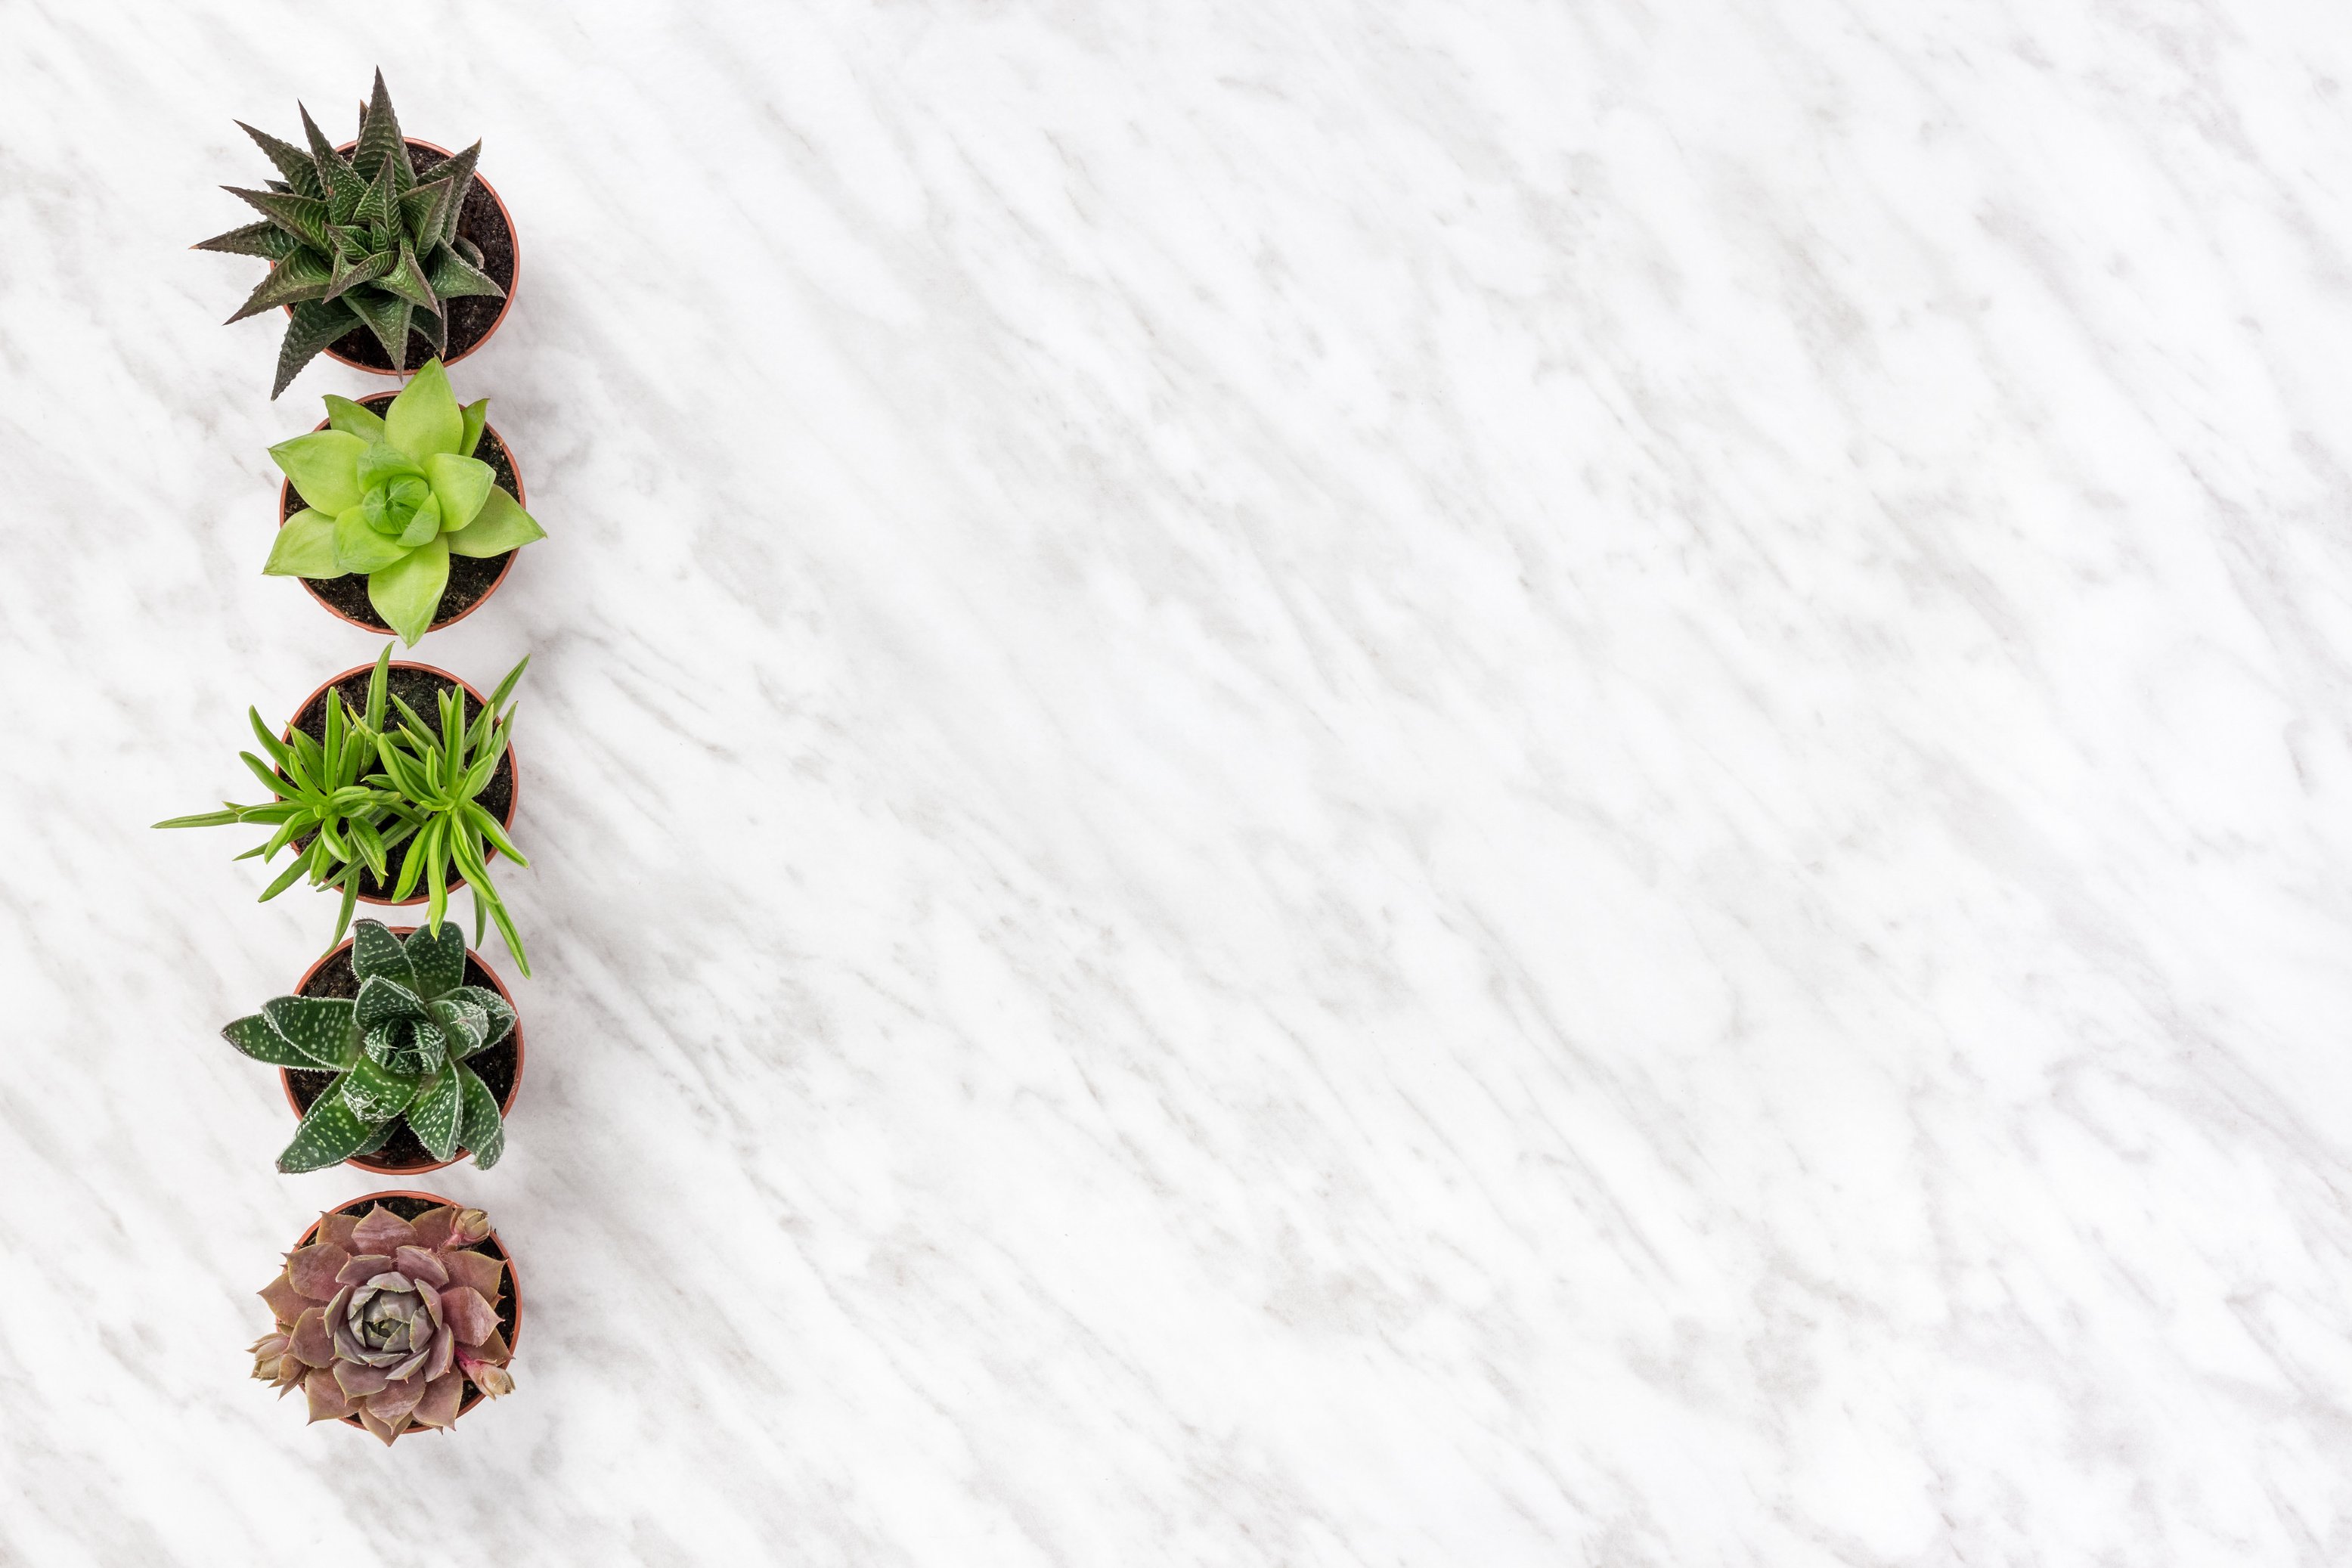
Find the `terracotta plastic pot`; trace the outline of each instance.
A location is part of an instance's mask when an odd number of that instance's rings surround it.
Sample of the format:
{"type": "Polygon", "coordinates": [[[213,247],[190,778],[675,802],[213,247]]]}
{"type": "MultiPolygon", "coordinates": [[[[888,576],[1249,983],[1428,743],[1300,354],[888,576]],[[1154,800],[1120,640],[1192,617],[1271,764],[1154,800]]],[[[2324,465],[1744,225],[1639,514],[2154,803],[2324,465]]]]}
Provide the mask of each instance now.
{"type": "MultiPolygon", "coordinates": [[[[499,1301],[493,1303],[509,1351],[518,1352],[523,1303],[515,1262],[493,1229],[486,1239],[471,1249],[485,1251],[505,1262],[505,1288],[499,1301]]],[[[360,1216],[379,1201],[406,1220],[432,1207],[447,1205],[460,1208],[470,1206],[440,1195],[417,1190],[394,1189],[371,1193],[337,1206],[333,1212],[360,1216]]],[[[486,1396],[468,1378],[457,1416],[460,1419],[486,1396]]],[[[320,1224],[314,1220],[293,1245],[297,1248],[310,1245],[316,1237],[320,1224]]],[[[420,1432],[440,1429],[411,1426],[398,1434],[394,1440],[420,1432]]],[[[364,1431],[363,1425],[355,1415],[341,1418],[344,1424],[364,1431]]]]}
{"type": "MultiPolygon", "coordinates": [[[[510,308],[520,279],[520,237],[508,209],[489,184],[477,172],[461,216],[459,234],[481,245],[482,224],[502,226],[512,258],[510,274],[503,282],[506,296],[494,301],[497,313],[474,339],[460,349],[454,342],[441,355],[446,364],[453,364],[473,353],[494,335],[510,308]]],[[[424,362],[420,358],[406,370],[394,369],[373,335],[362,325],[323,350],[328,356],[350,367],[376,374],[404,375],[424,362]]],[[[415,138],[404,138],[415,163],[419,153],[429,154],[431,167],[451,156],[447,150],[415,138]]],[[[447,302],[453,311],[466,304],[465,300],[447,302]]],[[[356,142],[344,142],[337,150],[348,153],[356,142]]],[[[430,172],[428,167],[418,168],[420,182],[430,172]]],[[[496,268],[485,268],[496,277],[496,268]]]]}
{"type": "MultiPolygon", "coordinates": [[[[292,731],[316,704],[321,715],[327,690],[358,677],[358,693],[345,693],[346,707],[357,710],[363,707],[366,680],[373,671],[373,663],[355,666],[320,684],[297,709],[295,718],[281,733],[281,740],[290,736],[292,731]]],[[[509,781],[508,798],[503,811],[498,814],[501,827],[510,831],[520,799],[520,766],[515,746],[510,742],[485,793],[495,789],[500,777],[509,781]]],[[[413,670],[452,683],[463,689],[478,708],[487,701],[478,689],[447,671],[420,662],[394,660],[392,671],[413,670]]],[[[374,880],[362,866],[359,874],[363,879],[358,901],[382,907],[406,907],[428,902],[429,891],[419,891],[404,900],[373,894],[365,889],[374,880]]],[[[467,884],[459,876],[450,882],[446,890],[453,896],[467,884]]],[[[495,845],[484,844],[485,862],[499,857],[495,845]]],[[[419,712],[430,718],[430,710],[419,707],[419,712]]],[[[470,723],[473,710],[466,716],[470,723]]]]}
{"type": "MultiPolygon", "coordinates": [[[[512,1044],[513,1058],[511,1078],[499,1107],[502,1119],[509,1113],[520,1090],[526,1058],[520,1011],[499,974],[469,947],[465,956],[515,1012],[516,1022],[506,1039],[472,1059],[478,1063],[512,1044]]],[[[460,1146],[450,1159],[400,1163],[376,1155],[353,1155],[342,1163],[374,1174],[410,1178],[438,1171],[468,1156],[472,1151],[460,1146]]],[[[338,958],[352,952],[353,940],[349,940],[311,964],[295,988],[296,994],[309,994],[312,981],[338,958]]],[[[280,1068],[281,1088],[299,1121],[310,1107],[298,1094],[293,1075],[299,1069],[280,1068]]],[[[389,927],[394,936],[406,937],[415,927],[389,927]]],[[[331,1079],[332,1075],[322,1070],[307,1076],[331,1079]]]]}
{"type": "MultiPolygon", "coordinates": [[[[381,636],[391,636],[391,627],[365,604],[363,593],[355,601],[362,609],[357,614],[337,604],[318,582],[306,578],[296,579],[321,607],[349,624],[381,636]]],[[[494,453],[484,459],[497,468],[501,460],[514,480],[509,491],[519,506],[528,507],[520,466],[494,426],[486,424],[478,453],[494,453]]],[[[456,624],[480,608],[506,580],[520,547],[494,558],[497,573],[471,603],[453,616],[437,616],[427,630],[438,630],[456,624]]],[[[289,480],[281,479],[278,505],[278,527],[282,527],[302,506],[289,480]]],[[[379,416],[398,394],[379,392],[356,401],[379,416]]],[[[459,563],[472,559],[451,553],[452,574],[461,571],[459,563]]],[[[314,426],[314,433],[330,427],[324,419],[314,426]]]]}

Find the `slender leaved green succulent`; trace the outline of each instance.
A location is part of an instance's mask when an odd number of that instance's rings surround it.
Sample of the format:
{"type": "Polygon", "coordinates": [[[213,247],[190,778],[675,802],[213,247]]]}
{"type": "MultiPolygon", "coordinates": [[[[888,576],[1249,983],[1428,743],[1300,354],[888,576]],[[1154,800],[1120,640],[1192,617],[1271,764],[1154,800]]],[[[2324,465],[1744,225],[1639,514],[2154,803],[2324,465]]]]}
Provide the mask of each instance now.
{"type": "Polygon", "coordinates": [[[304,108],[300,110],[308,150],[239,122],[279,172],[262,190],[226,187],[262,214],[261,219],[201,242],[196,248],[262,257],[271,269],[230,321],[290,306],[272,395],[278,395],[317,352],[363,324],[382,344],[394,369],[405,369],[412,327],[437,350],[446,348],[446,300],[467,296],[503,296],[502,288],[484,270],[484,257],[457,229],[481,148],[478,142],[418,180],[380,69],[349,156],[331,145],[304,108]]]}
{"type": "Polygon", "coordinates": [[[450,556],[492,557],[545,537],[539,524],[496,483],[491,466],[473,456],[486,424],[488,399],[460,407],[438,357],[423,366],[381,416],[346,397],[325,397],[331,426],[270,447],[270,455],[305,503],[278,531],[264,573],[321,579],[356,573],[366,574],[370,603],[404,641],[412,647],[431,626],[448,579],[450,556]]]}
{"type": "Polygon", "coordinates": [[[487,919],[495,924],[525,977],[531,973],[522,942],[488,871],[487,850],[492,847],[521,867],[530,865],[479,799],[509,748],[513,715],[509,700],[529,662],[528,656],[509,670],[470,721],[464,718],[465,695],[455,686],[442,687],[435,723],[387,687],[393,645],[387,644],[372,672],[363,709],[354,715],[329,690],[322,741],[294,728],[282,742],[249,710],[252,727],[269,760],[245,752],[240,758],[277,799],[252,806],[226,802],[221,809],[155,823],[163,828],[256,824],[274,826],[271,838],[236,858],[269,859],[290,844],[296,859],[260,896],[265,902],[307,874],[311,887],[341,891],[340,911],[328,949],[340,943],[354,911],[363,872],[393,882],[392,900],[405,900],[422,885],[427,891],[426,928],[442,925],[451,886],[461,879],[473,893],[477,945],[487,919]]]}
{"type": "Polygon", "coordinates": [[[362,868],[383,879],[389,873],[389,851],[415,830],[391,816],[397,792],[367,777],[379,766],[377,748],[391,649],[388,644],[372,676],[365,710],[353,714],[336,689],[328,691],[322,739],[292,729],[283,742],[262,722],[257,709],[248,708],[250,728],[264,753],[240,752],[240,759],[276,799],[248,807],[226,802],[222,810],[167,819],[153,826],[167,828],[250,824],[274,826],[270,839],[236,858],[268,860],[288,845],[297,846],[293,861],[266,888],[259,900],[267,902],[306,876],[311,886],[341,892],[341,911],[330,948],[340,942],[355,907],[362,868]]]}
{"type": "Polygon", "coordinates": [[[286,1393],[303,1388],[311,1422],[353,1417],[387,1446],[412,1425],[447,1429],[459,1416],[467,1381],[493,1399],[512,1392],[511,1348],[501,1331],[497,1307],[508,1266],[496,1256],[473,1249],[491,1235],[486,1213],[441,1204],[405,1220],[378,1203],[362,1217],[339,1213],[323,1215],[312,1239],[287,1254],[280,1274],[259,1293],[272,1312],[274,1328],[253,1344],[255,1377],[286,1393]]]}
{"type": "Polygon", "coordinates": [[[224,1037],[247,1057],[277,1067],[338,1075],[312,1103],[277,1167],[287,1173],[314,1171],[381,1148],[404,1121],[435,1159],[447,1161],[463,1146],[481,1169],[493,1166],[503,1150],[503,1126],[498,1100],[467,1060],[506,1038],[516,1024],[512,1008],[494,988],[465,984],[467,950],[463,934],[454,921],[419,927],[404,942],[373,919],[354,923],[352,964],[359,984],[357,997],[280,996],[224,1027],[224,1037]]]}

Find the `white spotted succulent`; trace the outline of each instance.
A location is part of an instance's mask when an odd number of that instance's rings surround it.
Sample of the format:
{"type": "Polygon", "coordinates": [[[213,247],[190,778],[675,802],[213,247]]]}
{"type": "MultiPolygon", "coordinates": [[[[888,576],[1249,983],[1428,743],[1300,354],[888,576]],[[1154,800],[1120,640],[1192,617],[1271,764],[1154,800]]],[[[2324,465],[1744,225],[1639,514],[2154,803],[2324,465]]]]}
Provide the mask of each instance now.
{"type": "Polygon", "coordinates": [[[378,921],[354,922],[352,962],[360,987],[356,997],[280,996],[224,1027],[224,1037],[247,1056],[276,1066],[339,1075],[313,1102],[277,1166],[288,1173],[316,1170],[381,1147],[403,1119],[436,1160],[449,1160],[462,1145],[482,1169],[494,1165],[503,1148],[503,1126],[499,1101],[467,1060],[506,1037],[516,1023],[513,1010],[495,989],[464,984],[467,954],[463,933],[455,921],[420,927],[403,942],[378,921]]]}

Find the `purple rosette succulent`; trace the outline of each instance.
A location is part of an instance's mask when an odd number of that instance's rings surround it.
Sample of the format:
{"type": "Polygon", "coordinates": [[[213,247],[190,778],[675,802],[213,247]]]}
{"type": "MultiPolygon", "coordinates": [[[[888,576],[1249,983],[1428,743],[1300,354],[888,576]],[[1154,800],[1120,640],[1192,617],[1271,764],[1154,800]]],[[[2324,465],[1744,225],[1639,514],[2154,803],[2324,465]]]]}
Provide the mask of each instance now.
{"type": "Polygon", "coordinates": [[[511,1351],[500,1331],[497,1304],[504,1286],[504,1262],[469,1247],[490,1234],[484,1211],[443,1205],[405,1220],[377,1204],[363,1216],[327,1214],[311,1242],[289,1253],[281,1275],[259,1293],[275,1316],[275,1329],[254,1344],[255,1376],[286,1393],[299,1385],[306,1393],[311,1422],[354,1417],[387,1446],[412,1425],[446,1429],[456,1422],[468,1381],[489,1398],[512,1392],[511,1351]]]}

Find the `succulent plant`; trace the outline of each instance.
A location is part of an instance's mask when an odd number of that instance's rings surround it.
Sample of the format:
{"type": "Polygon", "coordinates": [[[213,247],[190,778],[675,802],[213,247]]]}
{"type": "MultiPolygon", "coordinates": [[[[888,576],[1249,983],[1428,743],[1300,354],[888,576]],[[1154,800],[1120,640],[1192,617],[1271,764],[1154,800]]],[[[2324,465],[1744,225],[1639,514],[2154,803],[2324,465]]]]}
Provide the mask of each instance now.
{"type": "Polygon", "coordinates": [[[468,723],[464,718],[464,694],[452,685],[439,690],[436,727],[386,686],[393,645],[387,644],[372,672],[363,710],[352,715],[334,689],[327,695],[323,742],[295,729],[280,742],[249,708],[249,721],[269,761],[245,752],[239,757],[277,799],[251,806],[225,802],[222,809],[159,821],[158,829],[261,823],[276,827],[269,840],[235,858],[268,859],[289,844],[296,847],[296,859],[260,896],[266,902],[307,873],[312,887],[341,890],[340,910],[329,949],[339,943],[351,923],[363,870],[394,880],[393,900],[407,900],[421,883],[428,889],[426,929],[442,925],[451,883],[461,877],[473,892],[477,945],[488,917],[526,977],[531,973],[525,950],[488,871],[486,849],[492,847],[521,867],[530,865],[479,799],[509,747],[513,714],[508,701],[529,662],[528,656],[510,669],[468,723]],[[390,870],[393,851],[402,850],[396,874],[390,870]],[[398,720],[388,723],[387,699],[398,720]]]}
{"type": "Polygon", "coordinates": [[[337,690],[329,690],[322,740],[293,729],[283,742],[248,708],[250,728],[268,760],[246,751],[239,758],[276,799],[248,807],[226,802],[222,810],[177,817],[153,825],[160,828],[257,824],[276,827],[268,841],[236,858],[269,859],[289,844],[298,847],[293,861],[260,895],[260,902],[273,899],[307,874],[312,886],[341,892],[341,910],[330,948],[341,942],[355,906],[362,867],[381,879],[387,875],[389,850],[411,831],[390,815],[398,798],[394,789],[362,779],[362,773],[375,764],[391,647],[387,645],[372,678],[365,711],[352,714],[337,690]]]}
{"type": "Polygon", "coordinates": [[[294,1140],[277,1160],[278,1171],[290,1173],[320,1169],[381,1147],[404,1120],[436,1160],[447,1161],[463,1145],[481,1169],[493,1166],[503,1150],[503,1126],[498,1100],[467,1059],[503,1040],[514,1027],[515,1013],[496,989],[464,984],[467,952],[463,933],[452,921],[419,927],[404,942],[376,920],[360,920],[353,927],[352,968],[359,984],[357,997],[280,996],[224,1027],[224,1037],[244,1055],[277,1067],[337,1074],[304,1115],[294,1140]]]}
{"type": "Polygon", "coordinates": [[[458,233],[459,219],[481,150],[478,141],[419,182],[380,70],[349,157],[336,150],[299,104],[307,150],[238,121],[280,174],[262,190],[225,187],[257,209],[262,218],[199,243],[196,248],[259,257],[272,263],[269,272],[229,321],[285,306],[291,308],[271,396],[276,397],[320,349],[363,324],[382,344],[394,369],[405,369],[412,327],[439,350],[447,342],[444,300],[468,296],[501,296],[504,289],[485,271],[482,254],[458,233]]]}
{"type": "Polygon", "coordinates": [[[254,1343],[255,1376],[285,1393],[303,1387],[311,1422],[354,1416],[387,1446],[411,1425],[445,1428],[456,1422],[467,1380],[493,1399],[512,1391],[509,1348],[500,1331],[497,1309],[505,1266],[498,1258],[468,1249],[490,1235],[485,1213],[443,1205],[404,1220],[379,1204],[360,1218],[334,1212],[322,1216],[313,1240],[288,1254],[280,1275],[259,1293],[273,1313],[275,1328],[254,1343]]]}
{"type": "Polygon", "coordinates": [[[450,554],[488,558],[545,537],[542,530],[514,499],[497,487],[490,465],[472,456],[485,428],[488,399],[460,407],[438,357],[423,366],[381,416],[348,398],[326,396],[331,428],[302,435],[270,448],[270,454],[305,503],[278,531],[264,573],[319,579],[364,573],[371,604],[404,642],[413,647],[432,624],[448,578],[450,554]]]}

